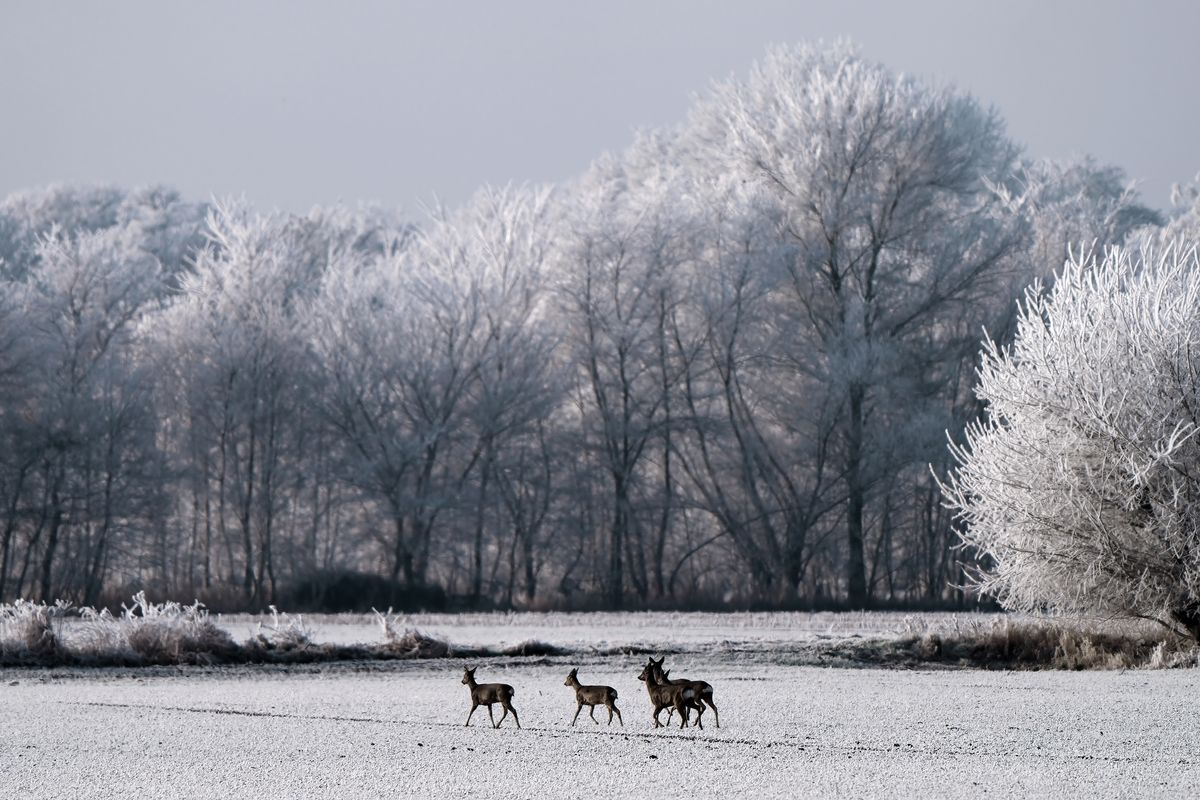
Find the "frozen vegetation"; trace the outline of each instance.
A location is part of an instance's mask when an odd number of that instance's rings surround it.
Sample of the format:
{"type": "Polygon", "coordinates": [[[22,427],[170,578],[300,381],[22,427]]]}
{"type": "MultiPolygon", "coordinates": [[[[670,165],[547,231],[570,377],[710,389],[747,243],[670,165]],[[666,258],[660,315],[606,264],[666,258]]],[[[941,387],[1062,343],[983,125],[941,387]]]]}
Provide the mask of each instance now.
{"type": "Polygon", "coordinates": [[[1147,621],[1062,620],[1015,615],[971,613],[829,612],[709,613],[704,612],[400,614],[390,613],[294,616],[274,610],[270,615],[211,615],[198,604],[150,603],[141,593],[118,615],[21,601],[0,607],[0,666],[118,666],[255,664],[512,656],[562,656],[591,657],[653,653],[768,657],[777,663],[859,666],[940,666],[1068,669],[1195,666],[1198,654],[1192,641],[1147,621]]]}

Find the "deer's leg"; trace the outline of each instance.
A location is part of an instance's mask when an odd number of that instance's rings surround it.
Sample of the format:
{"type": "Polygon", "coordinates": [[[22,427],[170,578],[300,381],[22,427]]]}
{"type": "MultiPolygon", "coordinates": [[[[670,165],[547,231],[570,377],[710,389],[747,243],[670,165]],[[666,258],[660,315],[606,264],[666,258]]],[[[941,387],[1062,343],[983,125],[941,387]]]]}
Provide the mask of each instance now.
{"type": "Polygon", "coordinates": [[[575,725],[583,704],[582,701],[578,701],[577,704],[577,711],[576,711],[571,724],[573,726],[575,725]]]}
{"type": "Polygon", "coordinates": [[[506,704],[506,709],[511,712],[517,725],[518,729],[522,728],[521,727],[518,715],[514,707],[513,708],[510,704],[506,704]]]}
{"type": "Polygon", "coordinates": [[[593,721],[598,725],[598,720],[594,716],[594,712],[595,704],[591,704],[589,707],[589,714],[593,721]]]}
{"type": "Polygon", "coordinates": [[[496,726],[498,728],[502,723],[507,716],[509,712],[509,704],[506,702],[502,702],[502,706],[503,712],[501,717],[499,721],[496,726]]]}
{"type": "Polygon", "coordinates": [[[679,713],[681,718],[680,727],[681,729],[688,726],[688,720],[687,707],[680,701],[676,701],[676,709],[679,713]]]}
{"type": "Polygon", "coordinates": [[[466,720],[465,726],[469,726],[470,720],[473,714],[474,710],[478,707],[479,703],[475,702],[472,706],[468,715],[467,722],[466,720]]]}
{"type": "Polygon", "coordinates": [[[609,724],[611,724],[612,715],[614,711],[620,724],[623,728],[623,719],[620,710],[615,706],[614,702],[610,707],[610,713],[609,724]]]}
{"type": "Polygon", "coordinates": [[[495,720],[491,702],[487,706],[489,715],[489,719],[491,720],[493,728],[498,727],[495,720]]]}
{"type": "Polygon", "coordinates": [[[656,705],[652,716],[655,724],[654,728],[663,727],[663,726],[659,719],[659,715],[663,707],[656,705]]]}
{"type": "Polygon", "coordinates": [[[702,695],[702,698],[712,710],[714,714],[715,724],[719,729],[719,714],[714,702],[713,702],[711,694],[702,695]]]}

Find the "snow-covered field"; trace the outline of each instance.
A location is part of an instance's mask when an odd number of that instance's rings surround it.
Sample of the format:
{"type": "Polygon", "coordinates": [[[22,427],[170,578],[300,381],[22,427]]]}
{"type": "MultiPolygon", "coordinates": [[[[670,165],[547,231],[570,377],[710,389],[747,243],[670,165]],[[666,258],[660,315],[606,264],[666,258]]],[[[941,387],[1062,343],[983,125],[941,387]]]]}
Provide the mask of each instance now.
{"type": "MultiPolygon", "coordinates": [[[[1200,797],[1200,726],[1194,723],[1200,676],[1197,670],[1078,672],[903,671],[792,666],[775,659],[767,641],[780,615],[681,615],[666,615],[670,628],[653,615],[556,616],[548,620],[515,619],[507,628],[490,615],[410,620],[457,643],[492,644],[537,638],[567,645],[581,636],[590,642],[670,641],[678,654],[666,658],[673,673],[712,682],[722,727],[706,715],[705,730],[653,729],[645,689],[636,677],[646,656],[600,654],[552,658],[493,658],[478,663],[478,680],[511,682],[523,727],[490,728],[483,708],[464,729],[469,701],[459,660],[364,662],[283,667],[0,670],[0,797],[456,797],[707,796],[1052,797],[1076,796],[1200,797]],[[593,724],[583,713],[575,729],[569,725],[576,703],[563,681],[573,665],[584,682],[616,686],[625,727],[593,724]],[[739,629],[754,647],[713,647],[712,642],[736,641],[739,629]]],[[[806,635],[860,635],[886,615],[814,619],[806,635]]],[[[317,631],[361,625],[372,639],[366,622],[329,621],[317,631]]],[[[927,618],[902,624],[963,624],[927,618]]]]}

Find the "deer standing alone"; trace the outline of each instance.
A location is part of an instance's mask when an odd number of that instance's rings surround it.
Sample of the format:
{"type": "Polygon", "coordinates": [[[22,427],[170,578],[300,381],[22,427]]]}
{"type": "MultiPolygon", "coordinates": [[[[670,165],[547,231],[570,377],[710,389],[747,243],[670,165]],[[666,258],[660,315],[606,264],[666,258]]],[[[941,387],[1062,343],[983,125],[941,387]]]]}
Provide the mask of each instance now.
{"type": "Polygon", "coordinates": [[[616,708],[617,691],[612,687],[600,685],[581,685],[577,676],[577,668],[573,668],[568,675],[564,685],[574,688],[577,704],[577,709],[571,724],[575,725],[580,712],[584,705],[589,705],[589,716],[598,724],[594,716],[594,708],[602,703],[608,710],[608,722],[610,726],[615,713],[622,727],[623,721],[620,710],[616,708]]]}
{"type": "Polygon", "coordinates": [[[476,682],[474,675],[475,668],[464,670],[462,683],[468,686],[471,694],[472,705],[465,726],[469,726],[470,720],[475,709],[481,705],[486,705],[494,728],[498,728],[510,711],[511,712],[519,730],[521,726],[517,712],[510,703],[515,690],[511,685],[499,683],[480,684],[476,682]],[[498,723],[493,716],[492,705],[496,703],[500,703],[505,711],[498,723]]]}
{"type": "MultiPolygon", "coordinates": [[[[680,728],[686,727],[688,723],[687,704],[694,699],[694,690],[684,685],[671,685],[660,681],[651,660],[643,669],[637,678],[645,682],[649,696],[654,708],[652,717],[656,727],[664,727],[658,718],[662,708],[672,708],[680,713],[680,728]]],[[[698,715],[696,724],[703,728],[698,715]]],[[[701,712],[704,706],[700,706],[701,712]]]]}
{"type": "MultiPolygon", "coordinates": [[[[650,657],[648,666],[654,671],[656,679],[660,683],[677,686],[686,686],[692,689],[694,698],[688,705],[699,710],[699,714],[704,712],[704,702],[712,709],[716,726],[719,728],[719,713],[713,699],[713,687],[707,681],[683,679],[671,679],[668,672],[662,668],[666,657],[662,657],[656,662],[650,657]]],[[[668,724],[670,720],[670,712],[669,711],[668,724]]]]}

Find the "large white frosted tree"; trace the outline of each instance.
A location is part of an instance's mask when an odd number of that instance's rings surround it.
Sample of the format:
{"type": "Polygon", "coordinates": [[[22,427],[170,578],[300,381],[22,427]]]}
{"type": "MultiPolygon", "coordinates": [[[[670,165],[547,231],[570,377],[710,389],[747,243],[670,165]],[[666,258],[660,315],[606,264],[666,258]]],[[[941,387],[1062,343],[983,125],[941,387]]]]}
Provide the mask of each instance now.
{"type": "Polygon", "coordinates": [[[868,532],[868,505],[879,486],[911,457],[912,447],[898,445],[894,433],[909,430],[939,375],[936,364],[962,358],[965,331],[982,321],[973,315],[1000,286],[1008,260],[1023,238],[1023,231],[993,188],[1009,180],[1017,152],[997,114],[957,91],[927,85],[863,59],[853,47],[779,47],[753,68],[748,79],[723,82],[692,112],[686,136],[693,144],[700,183],[740,179],[754,201],[748,210],[774,222],[779,248],[769,267],[779,271],[772,305],[776,323],[793,331],[775,361],[817,381],[823,393],[836,402],[837,428],[830,442],[830,461],[845,490],[845,589],[853,607],[868,603],[870,590],[863,548],[868,532]]]}
{"type": "Polygon", "coordinates": [[[1195,247],[1173,244],[1158,252],[1110,249],[1101,257],[1076,254],[1058,275],[1052,290],[1032,287],[1020,311],[1015,340],[1009,349],[987,342],[977,392],[987,406],[987,417],[969,428],[966,445],[955,450],[959,464],[944,490],[961,517],[964,541],[982,554],[977,586],[1011,608],[1095,613],[1150,618],[1200,639],[1200,265],[1195,247]]]}

